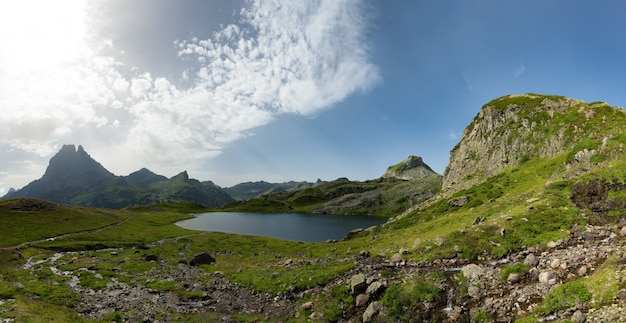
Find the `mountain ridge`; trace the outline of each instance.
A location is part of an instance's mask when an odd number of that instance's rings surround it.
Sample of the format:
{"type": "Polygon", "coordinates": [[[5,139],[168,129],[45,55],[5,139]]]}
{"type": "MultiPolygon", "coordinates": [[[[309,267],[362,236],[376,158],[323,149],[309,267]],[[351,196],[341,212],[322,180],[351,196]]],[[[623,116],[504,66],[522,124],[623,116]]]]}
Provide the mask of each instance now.
{"type": "Polygon", "coordinates": [[[2,199],[21,197],[27,197],[38,198],[65,205],[88,206],[110,208],[119,208],[134,205],[144,205],[162,203],[193,202],[208,207],[220,206],[233,201],[231,197],[219,187],[209,182],[204,184],[196,180],[191,179],[185,170],[179,174],[169,179],[164,176],[156,174],[146,168],[141,169],[126,176],[116,176],[89,155],[80,144],[77,149],[73,144],[65,145],[51,158],[44,174],[41,178],[31,182],[21,189],[8,192],[2,199]]]}

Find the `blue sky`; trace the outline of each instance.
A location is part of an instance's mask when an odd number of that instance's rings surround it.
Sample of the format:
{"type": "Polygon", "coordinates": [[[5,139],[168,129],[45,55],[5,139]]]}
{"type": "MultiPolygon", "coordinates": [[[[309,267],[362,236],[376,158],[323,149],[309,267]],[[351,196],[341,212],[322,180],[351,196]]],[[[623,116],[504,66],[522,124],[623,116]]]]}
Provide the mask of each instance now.
{"type": "Polygon", "coordinates": [[[26,0],[0,3],[0,196],[11,187],[19,188],[42,175],[50,157],[64,144],[81,144],[90,155],[115,174],[126,175],[144,166],[168,177],[187,169],[191,177],[225,186],[247,181],[330,180],[340,177],[361,180],[378,178],[388,167],[411,155],[419,155],[436,171],[442,174],[448,162],[449,152],[461,137],[464,129],[487,101],[508,94],[530,92],[563,95],[587,101],[604,101],[616,106],[626,106],[626,1],[548,1],[438,1],[330,0],[326,1],[76,0],[49,1],[26,0]]]}

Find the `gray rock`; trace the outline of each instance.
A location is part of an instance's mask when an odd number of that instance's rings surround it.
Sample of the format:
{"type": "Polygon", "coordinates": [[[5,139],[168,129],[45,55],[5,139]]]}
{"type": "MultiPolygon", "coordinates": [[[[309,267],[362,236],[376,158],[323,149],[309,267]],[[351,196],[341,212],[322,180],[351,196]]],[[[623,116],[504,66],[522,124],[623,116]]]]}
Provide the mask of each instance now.
{"type": "Polygon", "coordinates": [[[545,271],[540,273],[538,278],[540,283],[546,284],[551,283],[551,281],[555,279],[555,276],[553,272],[551,271],[545,271]]]}
{"type": "Polygon", "coordinates": [[[476,225],[480,223],[485,221],[486,219],[486,217],[484,216],[481,216],[477,217],[473,220],[472,225],[476,225]]]}
{"type": "Polygon", "coordinates": [[[479,277],[484,275],[484,270],[481,266],[474,264],[470,264],[461,268],[461,271],[464,277],[465,277],[471,282],[475,281],[479,279],[479,277]]]}
{"type": "Polygon", "coordinates": [[[386,287],[383,283],[379,281],[376,281],[369,285],[366,290],[366,294],[371,296],[374,297],[380,295],[384,291],[386,287]]]}
{"type": "Polygon", "coordinates": [[[461,207],[468,203],[469,199],[469,197],[467,196],[462,196],[448,200],[448,205],[457,207],[461,207]]]}
{"type": "Polygon", "coordinates": [[[358,255],[361,257],[365,258],[369,258],[370,256],[370,255],[369,251],[365,250],[361,250],[358,255]]]}
{"type": "Polygon", "coordinates": [[[395,253],[391,258],[391,262],[395,263],[399,263],[403,261],[404,260],[401,254],[397,253],[395,253]]]}
{"type": "Polygon", "coordinates": [[[578,275],[581,276],[585,276],[587,274],[588,270],[587,266],[584,266],[584,265],[580,267],[578,271],[578,275]]]}
{"type": "Polygon", "coordinates": [[[468,288],[468,295],[473,298],[473,299],[478,300],[482,297],[482,292],[480,288],[474,285],[470,285],[468,288]]]}
{"type": "Polygon", "coordinates": [[[625,237],[626,235],[626,226],[622,227],[619,234],[621,235],[619,236],[625,237]]]}
{"type": "Polygon", "coordinates": [[[539,260],[534,254],[530,253],[525,257],[524,264],[525,264],[531,267],[535,267],[539,264],[539,260]]]}
{"type": "Polygon", "coordinates": [[[353,276],[352,276],[350,280],[350,285],[351,293],[354,295],[361,294],[365,292],[367,288],[366,279],[365,275],[363,274],[357,274],[353,276]]]}
{"type": "Polygon", "coordinates": [[[217,261],[212,256],[205,252],[198,254],[193,257],[189,264],[192,266],[206,265],[209,264],[214,263],[217,261]]]}
{"type": "Polygon", "coordinates": [[[571,318],[572,322],[577,323],[583,323],[586,321],[586,317],[584,313],[581,312],[583,311],[577,310],[578,311],[574,312],[571,318]]]}
{"type": "Polygon", "coordinates": [[[371,322],[374,317],[378,314],[381,308],[381,304],[377,301],[370,303],[369,305],[364,312],[362,316],[362,320],[364,323],[371,322]]]}
{"type": "Polygon", "coordinates": [[[521,279],[521,278],[520,274],[516,273],[511,273],[508,278],[508,282],[512,283],[516,283],[520,281],[521,279]]]}
{"type": "Polygon", "coordinates": [[[365,306],[368,302],[370,297],[366,294],[360,294],[356,296],[355,303],[356,301],[356,306],[359,307],[365,306]]]}

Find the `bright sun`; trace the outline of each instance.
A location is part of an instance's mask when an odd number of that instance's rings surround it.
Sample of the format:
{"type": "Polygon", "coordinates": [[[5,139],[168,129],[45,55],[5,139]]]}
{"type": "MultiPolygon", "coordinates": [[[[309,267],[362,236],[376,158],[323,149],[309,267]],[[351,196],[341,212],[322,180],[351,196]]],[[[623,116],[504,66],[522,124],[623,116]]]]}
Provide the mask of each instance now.
{"type": "Polygon", "coordinates": [[[85,54],[84,50],[88,50],[85,39],[86,35],[86,0],[63,0],[59,1],[39,0],[10,0],[0,2],[0,71],[17,77],[21,74],[36,72],[54,72],[69,63],[85,54]]]}

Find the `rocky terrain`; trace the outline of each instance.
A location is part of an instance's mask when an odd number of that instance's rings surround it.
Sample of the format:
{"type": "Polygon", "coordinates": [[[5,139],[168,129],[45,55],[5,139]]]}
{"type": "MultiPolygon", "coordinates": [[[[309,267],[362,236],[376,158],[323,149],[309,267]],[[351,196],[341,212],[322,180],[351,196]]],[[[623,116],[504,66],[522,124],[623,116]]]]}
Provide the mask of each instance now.
{"type": "MultiPolygon", "coordinates": [[[[87,273],[102,279],[97,267],[80,267],[73,270],[61,270],[57,268],[70,265],[85,255],[79,252],[57,253],[47,258],[29,259],[21,268],[28,270],[48,268],[53,275],[60,276],[80,298],[73,306],[83,317],[101,319],[112,313],[131,313],[124,320],[152,322],[163,319],[175,321],[183,314],[217,312],[223,321],[235,321],[232,313],[255,314],[271,321],[280,318],[297,319],[306,312],[311,320],[322,320],[324,314],[315,311],[315,302],[306,300],[308,295],[322,294],[338,286],[353,295],[353,302],[341,316],[339,321],[360,322],[388,321],[381,298],[387,287],[430,273],[441,273],[440,280],[435,283],[440,292],[438,297],[420,304],[421,319],[452,322],[470,322],[480,310],[491,314],[490,318],[500,323],[530,316],[545,296],[565,283],[593,275],[609,257],[616,263],[618,270],[608,273],[610,281],[617,281],[620,288],[600,308],[590,307],[588,303],[577,303],[551,314],[536,319],[540,322],[570,320],[574,322],[625,322],[623,314],[626,308],[626,225],[617,232],[616,226],[588,226],[583,229],[573,230],[568,238],[549,243],[545,249],[533,248],[509,254],[500,259],[471,261],[457,258],[415,262],[403,259],[409,251],[403,249],[390,257],[373,256],[363,250],[347,259],[356,263],[355,268],[335,278],[326,285],[304,290],[292,290],[276,295],[265,292],[259,292],[230,281],[220,272],[207,273],[197,265],[215,262],[209,255],[200,255],[204,262],[190,264],[184,263],[173,265],[154,256],[144,255],[144,262],[156,262],[160,265],[130,282],[114,279],[96,290],[81,285],[81,278],[87,273]],[[158,290],[147,286],[152,281],[169,281],[181,283],[194,296],[183,299],[180,292],[158,290]],[[513,273],[506,277],[501,274],[511,264],[525,264],[528,269],[523,273],[513,273]]],[[[285,259],[281,265],[286,267],[298,266],[292,259],[285,259]]],[[[112,255],[117,255],[118,249],[105,250],[112,255]]]]}

